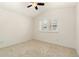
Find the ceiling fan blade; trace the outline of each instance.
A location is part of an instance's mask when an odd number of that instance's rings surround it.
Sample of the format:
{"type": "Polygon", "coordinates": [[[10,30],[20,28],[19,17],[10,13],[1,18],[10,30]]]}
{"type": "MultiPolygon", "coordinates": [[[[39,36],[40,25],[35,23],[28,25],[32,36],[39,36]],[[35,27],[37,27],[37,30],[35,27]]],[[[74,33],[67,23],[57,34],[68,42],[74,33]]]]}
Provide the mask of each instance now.
{"type": "Polygon", "coordinates": [[[29,5],[29,6],[26,7],[28,8],[32,6],[33,5],[29,5]]]}
{"type": "Polygon", "coordinates": [[[42,3],[37,3],[37,5],[45,6],[44,5],[46,4],[42,3]]]}
{"type": "Polygon", "coordinates": [[[35,6],[35,9],[38,10],[38,8],[39,7],[35,6]]]}

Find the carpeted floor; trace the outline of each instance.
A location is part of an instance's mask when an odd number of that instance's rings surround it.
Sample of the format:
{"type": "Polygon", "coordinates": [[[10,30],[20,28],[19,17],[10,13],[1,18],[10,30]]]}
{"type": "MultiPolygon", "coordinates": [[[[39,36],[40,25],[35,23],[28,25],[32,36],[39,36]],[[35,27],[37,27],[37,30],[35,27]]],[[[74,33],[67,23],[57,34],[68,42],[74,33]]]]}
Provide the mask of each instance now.
{"type": "Polygon", "coordinates": [[[59,45],[53,44],[48,43],[36,40],[31,40],[27,41],[23,43],[11,46],[4,48],[0,48],[0,57],[65,57],[63,56],[67,57],[65,56],[71,57],[72,55],[73,57],[78,55],[77,54],[75,50],[70,48],[67,48],[59,45]]]}

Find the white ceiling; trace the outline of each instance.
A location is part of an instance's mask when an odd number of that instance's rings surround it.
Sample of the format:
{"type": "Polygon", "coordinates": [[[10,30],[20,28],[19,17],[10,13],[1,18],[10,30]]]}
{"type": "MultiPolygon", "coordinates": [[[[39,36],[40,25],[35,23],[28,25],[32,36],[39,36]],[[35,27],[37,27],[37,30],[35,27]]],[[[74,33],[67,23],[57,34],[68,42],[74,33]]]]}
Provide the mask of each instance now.
{"type": "Polygon", "coordinates": [[[6,10],[8,10],[22,14],[30,17],[33,17],[40,13],[44,13],[43,12],[47,11],[47,9],[48,9],[56,7],[63,7],[76,6],[77,3],[67,3],[66,2],[64,3],[65,2],[61,3],[57,2],[59,3],[55,2],[57,3],[53,2],[45,2],[45,6],[41,7],[39,5],[39,9],[36,11],[33,7],[29,8],[26,7],[31,3],[29,2],[0,2],[0,7],[6,10]]]}

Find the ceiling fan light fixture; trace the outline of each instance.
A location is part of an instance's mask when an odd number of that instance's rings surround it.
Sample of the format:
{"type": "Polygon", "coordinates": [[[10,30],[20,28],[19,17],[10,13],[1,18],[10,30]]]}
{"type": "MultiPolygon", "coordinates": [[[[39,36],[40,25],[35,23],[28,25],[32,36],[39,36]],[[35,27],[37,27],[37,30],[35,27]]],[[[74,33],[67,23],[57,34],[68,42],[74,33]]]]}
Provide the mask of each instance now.
{"type": "Polygon", "coordinates": [[[32,5],[34,7],[38,6],[37,5],[37,3],[33,2],[32,5]]]}
{"type": "Polygon", "coordinates": [[[41,3],[37,2],[39,3],[35,2],[31,2],[32,4],[26,7],[28,8],[32,6],[33,7],[37,10],[38,10],[38,6],[44,6],[45,4],[46,3],[41,3]]]}

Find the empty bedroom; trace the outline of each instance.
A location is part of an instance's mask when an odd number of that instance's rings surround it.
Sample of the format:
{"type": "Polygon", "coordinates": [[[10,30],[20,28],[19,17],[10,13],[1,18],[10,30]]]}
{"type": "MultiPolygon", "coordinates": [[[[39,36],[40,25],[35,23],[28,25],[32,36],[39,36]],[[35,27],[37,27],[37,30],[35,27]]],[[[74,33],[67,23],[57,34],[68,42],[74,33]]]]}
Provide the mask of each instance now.
{"type": "Polygon", "coordinates": [[[79,3],[75,2],[0,2],[0,57],[78,57],[79,55],[79,3]]]}

